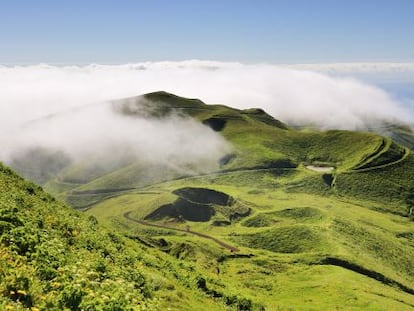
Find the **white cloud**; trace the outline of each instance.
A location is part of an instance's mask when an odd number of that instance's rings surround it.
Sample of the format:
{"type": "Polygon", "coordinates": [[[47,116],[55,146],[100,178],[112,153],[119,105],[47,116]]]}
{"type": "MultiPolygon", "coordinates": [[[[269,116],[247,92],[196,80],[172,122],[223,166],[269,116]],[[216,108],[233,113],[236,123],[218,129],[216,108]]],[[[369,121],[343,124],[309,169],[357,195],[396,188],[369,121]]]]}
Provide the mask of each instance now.
{"type": "Polygon", "coordinates": [[[408,73],[406,72],[414,73],[414,63],[331,63],[319,64],[304,64],[286,65],[287,68],[302,70],[316,71],[320,72],[329,73],[333,73],[342,74],[346,73],[350,74],[365,73],[408,73]]]}
{"type": "Polygon", "coordinates": [[[136,146],[147,146],[140,149],[149,158],[164,160],[169,157],[180,158],[190,154],[195,159],[204,161],[201,147],[210,148],[208,154],[215,159],[230,149],[219,135],[190,120],[174,118],[164,122],[142,120],[131,122],[117,119],[100,107],[99,103],[109,100],[137,95],[158,90],[163,90],[187,97],[199,98],[209,104],[223,104],[240,108],[261,107],[279,120],[296,123],[312,123],[323,128],[358,129],[380,120],[399,120],[405,122],[413,122],[413,115],[383,90],[350,77],[339,77],[326,74],[334,69],[338,71],[377,70],[414,70],[414,64],[353,65],[347,64],[279,66],[263,64],[253,65],[194,60],[179,62],[149,62],[111,66],[107,65],[71,66],[60,67],[45,65],[30,66],[0,67],[0,139],[11,148],[20,144],[34,143],[61,146],[68,150],[84,150],[86,145],[102,151],[103,141],[125,141],[136,146]],[[30,132],[15,129],[31,120],[35,120],[56,113],[68,112],[75,107],[81,107],[91,105],[80,114],[65,113],[60,118],[37,127],[30,128],[30,132]],[[131,132],[135,138],[130,140],[131,132]]]}

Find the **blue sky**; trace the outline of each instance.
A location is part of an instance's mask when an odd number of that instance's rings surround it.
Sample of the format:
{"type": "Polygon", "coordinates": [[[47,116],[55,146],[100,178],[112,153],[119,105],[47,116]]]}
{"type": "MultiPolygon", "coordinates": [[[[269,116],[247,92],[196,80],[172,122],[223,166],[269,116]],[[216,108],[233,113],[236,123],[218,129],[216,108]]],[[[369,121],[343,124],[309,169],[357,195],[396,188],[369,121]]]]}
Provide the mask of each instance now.
{"type": "Polygon", "coordinates": [[[114,1],[96,0],[46,1],[0,0],[0,64],[52,63],[56,64],[115,63],[168,60],[203,59],[229,61],[279,63],[358,62],[414,62],[414,0],[349,0],[343,1],[329,0],[250,0],[186,0],[122,0],[114,1]]]}

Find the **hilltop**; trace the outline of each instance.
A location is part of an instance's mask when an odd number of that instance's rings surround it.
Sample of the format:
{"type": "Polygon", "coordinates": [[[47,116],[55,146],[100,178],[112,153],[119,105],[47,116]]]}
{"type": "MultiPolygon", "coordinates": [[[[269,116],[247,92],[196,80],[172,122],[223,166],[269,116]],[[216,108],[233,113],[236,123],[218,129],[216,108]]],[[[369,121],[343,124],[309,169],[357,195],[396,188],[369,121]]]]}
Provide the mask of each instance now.
{"type": "MultiPolygon", "coordinates": [[[[333,180],[341,180],[341,184],[336,183],[338,192],[351,194],[353,186],[348,182],[350,176],[356,177],[358,183],[363,174],[351,174],[382,166],[407,158],[401,165],[409,164],[411,157],[408,145],[414,137],[407,128],[395,127],[391,134],[396,137],[404,132],[406,145],[400,145],[390,138],[383,137],[372,132],[297,130],[274,118],[261,109],[240,110],[221,105],[208,105],[197,99],[188,99],[164,92],[155,92],[144,95],[111,102],[114,112],[121,115],[160,119],[166,118],[172,114],[194,118],[217,132],[230,142],[235,150],[220,158],[216,171],[235,171],[245,169],[297,169],[293,172],[303,172],[300,167],[309,166],[320,166],[335,167],[334,173],[325,177],[324,182],[333,186],[333,180]]],[[[106,198],[122,192],[177,178],[186,177],[182,170],[176,170],[165,164],[150,164],[140,159],[120,161],[110,165],[104,165],[92,157],[74,165],[59,152],[52,152],[39,148],[22,155],[11,163],[12,167],[25,176],[43,185],[48,191],[77,208],[84,209],[106,198]]],[[[399,202],[404,202],[411,188],[410,182],[405,182],[403,193],[399,195],[399,202]]],[[[330,190],[321,184],[322,178],[314,181],[322,191],[330,190]]],[[[397,177],[394,173],[389,183],[392,188],[400,181],[392,179],[397,177]]],[[[370,188],[367,194],[365,190],[363,195],[374,197],[376,190],[370,188]]],[[[304,179],[305,183],[313,178],[311,173],[305,170],[308,176],[304,179]]]]}

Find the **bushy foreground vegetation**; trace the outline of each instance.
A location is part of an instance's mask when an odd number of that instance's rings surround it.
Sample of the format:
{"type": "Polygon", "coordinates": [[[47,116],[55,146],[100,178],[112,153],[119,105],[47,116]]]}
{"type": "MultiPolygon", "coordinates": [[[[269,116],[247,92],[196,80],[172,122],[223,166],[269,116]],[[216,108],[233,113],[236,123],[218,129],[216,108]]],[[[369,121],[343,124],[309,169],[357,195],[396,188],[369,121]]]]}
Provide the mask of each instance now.
{"type": "Polygon", "coordinates": [[[50,196],[44,193],[40,187],[25,181],[1,165],[0,170],[0,257],[0,274],[1,310],[11,309],[29,308],[41,310],[61,310],[67,308],[73,310],[126,310],[138,306],[152,306],[150,289],[142,272],[141,253],[126,246],[124,239],[117,235],[101,229],[94,217],[86,217],[56,201],[50,196]]]}

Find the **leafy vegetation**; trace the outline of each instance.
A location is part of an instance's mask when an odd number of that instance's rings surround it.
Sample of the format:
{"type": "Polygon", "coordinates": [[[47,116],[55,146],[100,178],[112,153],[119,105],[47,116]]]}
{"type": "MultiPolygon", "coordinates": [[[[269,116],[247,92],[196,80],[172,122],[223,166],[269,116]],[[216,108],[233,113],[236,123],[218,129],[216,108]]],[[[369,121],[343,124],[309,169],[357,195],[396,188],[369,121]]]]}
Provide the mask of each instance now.
{"type": "Polygon", "coordinates": [[[141,268],[140,253],[127,247],[124,240],[120,236],[97,228],[97,221],[92,215],[88,218],[59,203],[42,191],[40,187],[23,180],[5,167],[0,166],[0,217],[1,237],[0,252],[1,256],[0,281],[1,303],[2,309],[18,307],[45,309],[61,309],[68,308],[72,310],[94,308],[102,308],[108,310],[124,310],[136,305],[157,306],[150,301],[151,293],[141,268]]]}
{"type": "Polygon", "coordinates": [[[192,290],[183,288],[185,286],[195,289],[189,276],[183,282],[175,267],[170,267],[160,274],[159,269],[170,263],[157,253],[153,256],[148,253],[144,244],[102,228],[95,217],[82,214],[58,202],[35,184],[25,181],[6,167],[0,165],[0,310],[21,310],[25,309],[38,310],[161,310],[163,306],[177,303],[166,300],[162,302],[158,296],[163,296],[164,292],[177,293],[182,296],[176,298],[180,304],[184,303],[183,310],[190,309],[190,305],[197,305],[199,300],[208,300],[203,303],[217,310],[224,308],[222,303],[208,302],[209,298],[202,296],[184,297],[184,293],[192,290]]]}

